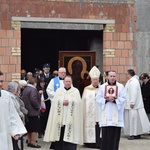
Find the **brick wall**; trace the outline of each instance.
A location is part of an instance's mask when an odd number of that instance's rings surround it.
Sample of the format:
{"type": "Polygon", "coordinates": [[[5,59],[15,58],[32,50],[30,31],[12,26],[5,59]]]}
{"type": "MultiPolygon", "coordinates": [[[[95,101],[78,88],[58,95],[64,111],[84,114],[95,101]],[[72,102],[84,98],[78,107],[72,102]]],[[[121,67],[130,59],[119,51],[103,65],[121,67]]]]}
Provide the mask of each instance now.
{"type": "Polygon", "coordinates": [[[91,2],[84,1],[80,2],[67,2],[56,0],[26,0],[28,1],[22,0],[1,0],[0,3],[0,64],[0,68],[5,74],[5,78],[7,82],[12,80],[16,80],[20,78],[20,45],[20,29],[14,29],[11,20],[11,16],[28,17],[32,17],[69,18],[97,19],[115,19],[115,25],[106,25],[104,32],[104,40],[103,44],[104,50],[104,62],[103,60],[104,71],[112,69],[116,70],[118,73],[118,80],[124,84],[126,80],[126,76],[125,74],[127,69],[132,68],[136,70],[136,63],[134,57],[133,51],[136,47],[136,43],[134,38],[136,30],[136,11],[133,3],[122,3],[118,4],[114,3],[91,2]]]}

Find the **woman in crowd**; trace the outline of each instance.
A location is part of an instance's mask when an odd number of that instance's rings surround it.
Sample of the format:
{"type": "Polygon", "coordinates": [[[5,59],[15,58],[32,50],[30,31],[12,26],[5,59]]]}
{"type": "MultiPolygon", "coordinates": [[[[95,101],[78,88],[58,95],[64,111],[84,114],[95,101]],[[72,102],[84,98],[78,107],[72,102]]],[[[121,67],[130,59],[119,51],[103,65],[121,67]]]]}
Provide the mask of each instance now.
{"type": "Polygon", "coordinates": [[[146,73],[144,73],[140,75],[141,87],[142,94],[144,105],[145,110],[150,121],[150,78],[148,74],[146,73]]]}
{"type": "Polygon", "coordinates": [[[45,105],[45,110],[44,108],[42,109],[41,107],[39,122],[39,132],[38,137],[41,138],[44,134],[46,127],[47,122],[50,109],[50,100],[46,100],[48,97],[46,90],[46,82],[44,77],[42,77],[38,80],[37,85],[37,89],[40,95],[41,99],[41,100],[45,100],[47,101],[43,102],[45,105]]]}
{"type": "MultiPolygon", "coordinates": [[[[10,96],[12,100],[16,110],[18,113],[23,122],[24,122],[25,115],[29,112],[25,109],[24,102],[19,98],[18,94],[20,91],[19,84],[16,82],[10,82],[8,85],[8,92],[10,92],[10,96]]],[[[18,141],[13,138],[12,139],[13,145],[13,149],[16,150],[20,150],[19,146],[18,145],[18,141]]]]}
{"type": "Polygon", "coordinates": [[[34,77],[30,77],[32,78],[29,78],[28,83],[26,87],[23,91],[22,96],[22,100],[24,101],[26,109],[28,110],[27,118],[26,123],[26,128],[28,133],[27,134],[28,146],[30,147],[37,148],[41,148],[41,146],[36,144],[37,133],[39,129],[38,123],[39,124],[38,118],[40,111],[40,96],[36,88],[37,83],[35,78],[34,77]]]}
{"type": "Polygon", "coordinates": [[[22,93],[25,88],[27,85],[27,81],[23,80],[20,80],[19,83],[20,91],[20,95],[19,93],[20,97],[22,97],[22,93]]]}

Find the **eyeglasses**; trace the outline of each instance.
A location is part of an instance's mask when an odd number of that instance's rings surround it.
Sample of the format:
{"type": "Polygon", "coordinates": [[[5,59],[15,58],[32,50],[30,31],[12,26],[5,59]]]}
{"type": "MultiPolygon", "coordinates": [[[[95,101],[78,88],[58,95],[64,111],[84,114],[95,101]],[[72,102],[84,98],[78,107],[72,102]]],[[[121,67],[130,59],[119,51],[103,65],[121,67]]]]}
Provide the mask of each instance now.
{"type": "Polygon", "coordinates": [[[66,74],[66,72],[59,72],[59,73],[64,74],[62,73],[66,74]]]}

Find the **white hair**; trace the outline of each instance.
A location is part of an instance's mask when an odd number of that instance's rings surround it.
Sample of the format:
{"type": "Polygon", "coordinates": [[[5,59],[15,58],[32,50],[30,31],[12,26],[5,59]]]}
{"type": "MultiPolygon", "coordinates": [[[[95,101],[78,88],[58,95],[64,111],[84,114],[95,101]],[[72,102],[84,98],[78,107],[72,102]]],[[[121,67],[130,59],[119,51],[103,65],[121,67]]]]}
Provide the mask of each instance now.
{"type": "Polygon", "coordinates": [[[23,86],[27,86],[27,81],[23,80],[20,80],[19,83],[19,85],[23,86]]]}
{"type": "Polygon", "coordinates": [[[8,85],[8,89],[6,89],[10,92],[13,92],[18,89],[18,85],[19,86],[16,82],[10,82],[8,85]]]}

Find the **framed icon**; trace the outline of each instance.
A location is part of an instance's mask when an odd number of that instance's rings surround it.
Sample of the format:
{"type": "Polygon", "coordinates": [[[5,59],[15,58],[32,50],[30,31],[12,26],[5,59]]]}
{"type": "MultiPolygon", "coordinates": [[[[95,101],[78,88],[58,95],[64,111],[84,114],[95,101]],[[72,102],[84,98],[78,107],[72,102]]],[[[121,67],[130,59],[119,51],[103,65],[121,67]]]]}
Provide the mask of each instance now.
{"type": "Polygon", "coordinates": [[[106,97],[110,97],[110,96],[114,97],[118,97],[118,86],[116,85],[106,85],[105,87],[105,91],[104,96],[106,97]]]}
{"type": "Polygon", "coordinates": [[[82,71],[84,72],[88,71],[89,72],[91,68],[95,65],[96,56],[96,52],[92,51],[93,52],[81,51],[59,51],[59,67],[62,66],[63,66],[67,68],[67,72],[70,74],[72,74],[73,70],[72,72],[72,66],[74,62],[74,61],[78,62],[82,62],[81,63],[83,67],[82,66],[82,71]]]}
{"type": "Polygon", "coordinates": [[[89,74],[90,69],[95,65],[96,59],[96,52],[92,51],[91,52],[85,51],[59,51],[59,67],[65,67],[67,71],[67,74],[71,75],[73,80],[73,84],[76,88],[80,89],[79,90],[81,94],[85,86],[89,85],[91,83],[90,79],[89,74]]]}

